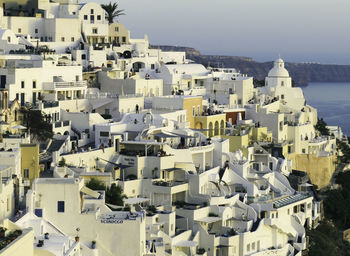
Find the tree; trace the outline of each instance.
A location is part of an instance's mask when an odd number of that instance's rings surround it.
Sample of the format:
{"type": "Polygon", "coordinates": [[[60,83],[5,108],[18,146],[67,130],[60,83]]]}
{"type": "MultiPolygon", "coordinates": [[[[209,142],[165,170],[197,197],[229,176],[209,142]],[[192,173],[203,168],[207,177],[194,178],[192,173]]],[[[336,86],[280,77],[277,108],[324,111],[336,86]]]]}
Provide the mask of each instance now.
{"type": "Polygon", "coordinates": [[[329,136],[330,134],[330,132],[325,121],[324,122],[323,118],[320,118],[315,126],[315,129],[320,132],[321,135],[325,136],[329,136]]]}
{"type": "Polygon", "coordinates": [[[122,15],[125,15],[124,10],[118,10],[118,5],[117,3],[113,3],[113,5],[110,1],[108,5],[102,4],[101,6],[106,12],[107,13],[106,17],[109,23],[110,24],[114,22],[114,19],[122,15]]]}
{"type": "Polygon", "coordinates": [[[23,107],[21,111],[22,113],[24,118],[23,123],[31,133],[31,136],[39,141],[45,141],[53,136],[52,126],[50,122],[49,121],[45,119],[40,110],[33,110],[24,108],[23,107]]]}
{"type": "Polygon", "coordinates": [[[103,192],[106,188],[103,182],[95,178],[91,178],[91,179],[87,184],[86,182],[86,187],[87,187],[93,190],[103,190],[103,192]]]}
{"type": "Polygon", "coordinates": [[[127,198],[126,195],[123,194],[123,189],[119,186],[113,183],[110,187],[106,189],[106,203],[121,206],[124,204],[124,199],[127,198]]]}

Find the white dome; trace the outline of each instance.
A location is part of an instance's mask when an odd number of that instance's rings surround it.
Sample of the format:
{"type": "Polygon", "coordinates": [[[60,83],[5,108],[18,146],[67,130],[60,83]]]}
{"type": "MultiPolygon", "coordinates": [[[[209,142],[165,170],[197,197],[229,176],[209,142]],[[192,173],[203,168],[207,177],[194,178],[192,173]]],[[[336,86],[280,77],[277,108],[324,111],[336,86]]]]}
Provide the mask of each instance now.
{"type": "Polygon", "coordinates": [[[284,65],[284,61],[280,58],[274,61],[274,67],[269,71],[268,76],[269,77],[289,77],[289,72],[285,69],[284,65]]]}

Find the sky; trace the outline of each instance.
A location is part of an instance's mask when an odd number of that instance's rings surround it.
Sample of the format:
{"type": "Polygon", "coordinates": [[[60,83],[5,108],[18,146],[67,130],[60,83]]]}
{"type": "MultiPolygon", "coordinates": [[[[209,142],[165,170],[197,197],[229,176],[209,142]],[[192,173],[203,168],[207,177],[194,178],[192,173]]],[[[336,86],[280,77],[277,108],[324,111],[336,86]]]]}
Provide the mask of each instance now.
{"type": "MultiPolygon", "coordinates": [[[[157,44],[194,47],[203,54],[242,56],[251,57],[258,61],[270,61],[276,59],[279,53],[285,61],[296,62],[315,62],[335,64],[350,64],[350,20],[349,16],[350,0],[197,0],[118,0],[119,7],[125,10],[126,15],[120,17],[118,21],[125,25],[131,32],[131,38],[141,38],[147,33],[151,44],[157,44]]],[[[108,3],[110,0],[98,0],[99,3],[108,3]]]]}

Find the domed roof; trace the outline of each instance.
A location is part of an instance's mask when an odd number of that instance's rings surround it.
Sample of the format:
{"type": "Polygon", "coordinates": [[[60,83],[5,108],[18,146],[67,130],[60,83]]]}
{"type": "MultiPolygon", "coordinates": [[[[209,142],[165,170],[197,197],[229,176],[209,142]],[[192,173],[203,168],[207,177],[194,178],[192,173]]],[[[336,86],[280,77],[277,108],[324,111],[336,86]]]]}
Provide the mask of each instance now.
{"type": "Polygon", "coordinates": [[[274,67],[269,71],[268,76],[269,77],[289,77],[289,72],[285,69],[284,65],[284,61],[280,58],[274,61],[274,67]]]}

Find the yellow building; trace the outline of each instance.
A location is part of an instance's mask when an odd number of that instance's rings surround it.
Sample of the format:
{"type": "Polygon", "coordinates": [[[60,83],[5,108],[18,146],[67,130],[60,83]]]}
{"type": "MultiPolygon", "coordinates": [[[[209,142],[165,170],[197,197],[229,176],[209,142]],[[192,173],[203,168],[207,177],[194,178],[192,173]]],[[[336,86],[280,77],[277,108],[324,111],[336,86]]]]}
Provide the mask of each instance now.
{"type": "Polygon", "coordinates": [[[250,144],[253,144],[255,142],[271,142],[272,140],[272,132],[269,132],[267,127],[251,127],[249,133],[249,138],[250,144]]]}
{"type": "Polygon", "coordinates": [[[237,150],[241,150],[246,158],[248,154],[249,138],[249,134],[240,135],[238,134],[236,135],[225,135],[220,137],[230,140],[229,141],[229,148],[230,152],[236,152],[237,150]]]}
{"type": "Polygon", "coordinates": [[[109,43],[122,44],[129,44],[130,36],[130,31],[126,29],[124,25],[121,24],[116,22],[109,25],[109,29],[108,36],[109,43]]]}
{"type": "MultiPolygon", "coordinates": [[[[195,129],[195,118],[201,115],[203,110],[202,103],[202,96],[174,95],[171,96],[167,96],[153,97],[152,102],[152,108],[158,110],[186,110],[186,122],[189,122],[190,128],[195,129]]],[[[182,123],[185,120],[181,120],[182,123]]]]}
{"type": "Polygon", "coordinates": [[[202,97],[200,96],[187,96],[183,97],[183,109],[187,111],[187,119],[186,121],[190,123],[190,128],[195,128],[195,120],[196,116],[200,116],[201,115],[203,110],[202,103],[202,97]]]}
{"type": "Polygon", "coordinates": [[[336,167],[336,155],[329,155],[319,156],[315,154],[298,154],[292,153],[294,154],[285,154],[286,158],[292,160],[292,167],[293,169],[306,172],[309,176],[312,183],[316,185],[320,188],[326,187],[330,182],[336,167]]]}
{"type": "Polygon", "coordinates": [[[230,152],[234,152],[240,149],[247,158],[248,152],[248,147],[253,145],[256,142],[271,142],[272,140],[272,133],[268,131],[267,127],[256,127],[252,126],[248,127],[246,126],[242,126],[235,130],[232,130],[230,135],[225,135],[221,136],[221,137],[229,140],[229,144],[230,152]]]}
{"type": "Polygon", "coordinates": [[[203,130],[203,134],[209,137],[217,136],[221,135],[225,135],[226,125],[226,115],[224,114],[213,114],[215,115],[201,116],[195,116],[195,128],[199,130],[203,130]]]}
{"type": "Polygon", "coordinates": [[[39,161],[39,145],[37,144],[21,144],[20,149],[21,147],[21,172],[23,179],[23,180],[27,181],[28,186],[31,186],[32,183],[35,178],[39,178],[40,174],[39,161]]]}

